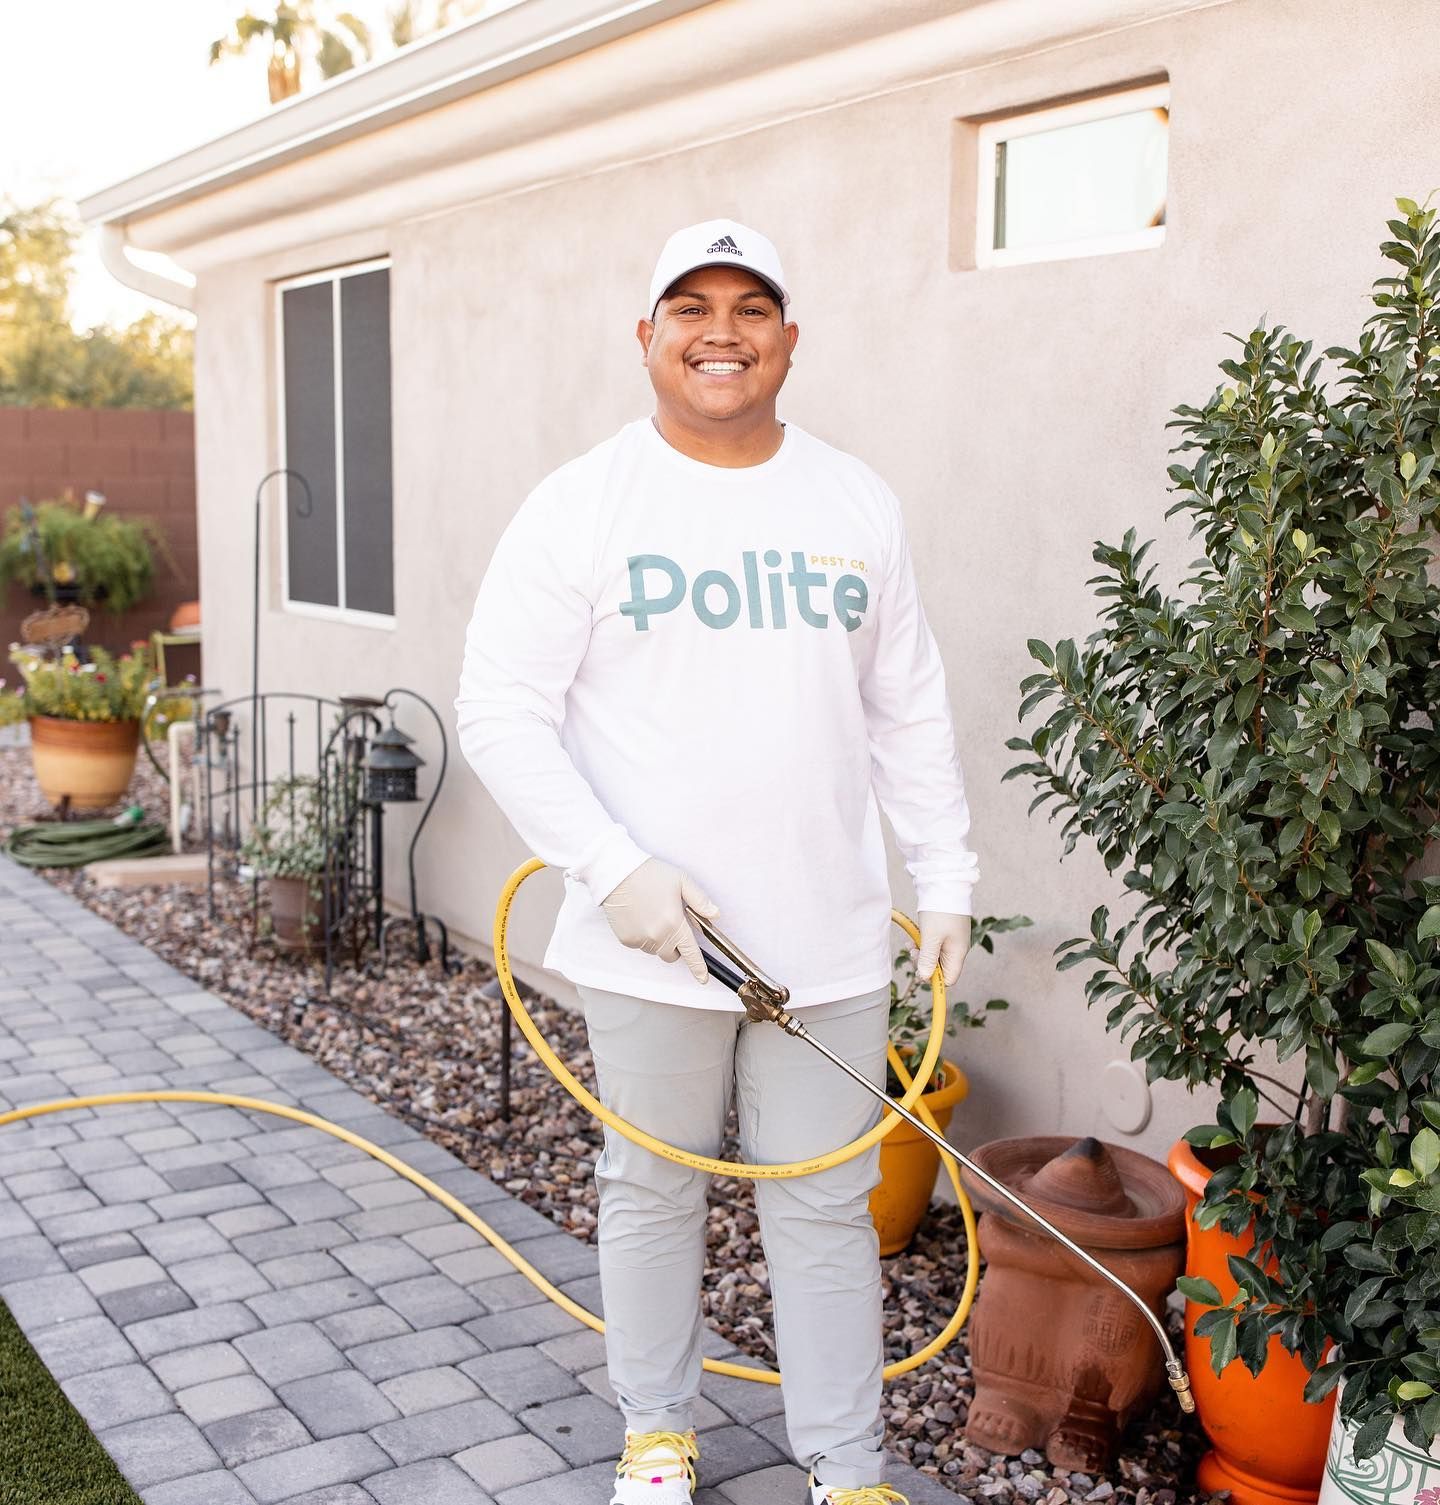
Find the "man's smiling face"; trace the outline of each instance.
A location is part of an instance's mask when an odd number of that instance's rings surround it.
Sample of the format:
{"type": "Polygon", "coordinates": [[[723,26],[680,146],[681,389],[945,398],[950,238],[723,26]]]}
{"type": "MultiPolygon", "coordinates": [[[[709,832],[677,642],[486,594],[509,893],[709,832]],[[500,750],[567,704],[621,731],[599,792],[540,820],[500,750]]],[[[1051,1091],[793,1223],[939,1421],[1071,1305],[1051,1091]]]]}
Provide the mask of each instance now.
{"type": "Polygon", "coordinates": [[[704,429],[718,423],[773,420],[775,398],[788,372],[799,326],[784,323],[776,296],[761,279],[739,267],[710,266],[684,275],[665,292],[652,321],[641,319],[637,332],[661,412],[687,427],[704,429]]]}

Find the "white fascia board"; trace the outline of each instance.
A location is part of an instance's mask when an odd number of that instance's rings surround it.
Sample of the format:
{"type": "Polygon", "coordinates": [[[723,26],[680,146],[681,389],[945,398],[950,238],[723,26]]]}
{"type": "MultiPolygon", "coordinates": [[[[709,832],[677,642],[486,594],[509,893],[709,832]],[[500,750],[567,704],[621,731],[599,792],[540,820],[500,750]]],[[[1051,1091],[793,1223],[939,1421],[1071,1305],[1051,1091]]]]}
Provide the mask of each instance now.
{"type": "Polygon", "coordinates": [[[405,119],[701,7],[716,0],[525,0],[500,13],[482,17],[405,47],[392,56],[358,67],[270,108],[265,115],[192,150],[79,200],[79,215],[89,224],[123,221],[175,205],[308,154],[405,119]]]}

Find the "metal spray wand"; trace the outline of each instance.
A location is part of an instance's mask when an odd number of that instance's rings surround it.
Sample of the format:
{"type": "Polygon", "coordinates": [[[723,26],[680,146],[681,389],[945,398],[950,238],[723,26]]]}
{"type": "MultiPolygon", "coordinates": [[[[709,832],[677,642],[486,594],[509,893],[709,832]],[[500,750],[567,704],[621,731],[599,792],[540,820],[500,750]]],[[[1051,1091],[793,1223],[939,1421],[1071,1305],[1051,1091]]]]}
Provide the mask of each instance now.
{"type": "Polygon", "coordinates": [[[790,990],[769,978],[712,922],[686,905],[687,917],[730,966],[701,948],[708,972],[738,995],[749,1017],[759,1022],[773,1022],[790,1035],[811,1045],[843,1072],[935,1144],[937,1148],[1032,1221],[1118,1291],[1140,1311],[1163,1349],[1168,1380],[1185,1412],[1196,1410],[1189,1377],[1163,1326],[1144,1298],[1009,1188],[951,1145],[942,1135],[888,1095],[843,1058],[809,1033],[804,1024],[785,1009],[790,990]]]}

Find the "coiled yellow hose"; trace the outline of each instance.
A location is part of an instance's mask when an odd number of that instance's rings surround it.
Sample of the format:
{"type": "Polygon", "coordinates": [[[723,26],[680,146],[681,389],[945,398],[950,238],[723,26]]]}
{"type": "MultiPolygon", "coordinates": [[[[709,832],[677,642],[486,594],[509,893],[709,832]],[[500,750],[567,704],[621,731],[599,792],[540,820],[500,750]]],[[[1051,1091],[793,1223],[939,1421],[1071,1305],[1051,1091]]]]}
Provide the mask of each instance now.
{"type": "MultiPolygon", "coordinates": [[[[507,937],[509,911],[519,885],[546,865],[534,857],[513,872],[501,892],[496,911],[494,934],[495,967],[506,1001],[527,1040],[560,1083],[600,1121],[636,1143],[672,1161],[706,1172],[752,1179],[800,1176],[843,1163],[868,1149],[902,1122],[898,1115],[887,1112],[877,1126],[850,1143],[813,1160],[775,1165],[746,1165],[699,1156],[651,1137],[606,1109],[565,1066],[540,1033],[518,993],[509,960],[507,937]]],[[[305,1110],[248,1096],[185,1090],[153,1090],[102,1094],[56,1100],[0,1113],[0,1126],[68,1109],[128,1103],[175,1101],[208,1102],[268,1113],[319,1129],[371,1155],[426,1192],[470,1226],[550,1300],[592,1330],[604,1333],[604,1322],[557,1288],[504,1238],[454,1196],[381,1147],[348,1130],[305,1110]]],[[[884,1369],[887,1380],[915,1369],[945,1348],[965,1324],[979,1280],[979,1250],[974,1213],[952,1159],[943,1162],[961,1209],[967,1236],[967,1278],[957,1306],[942,1330],[924,1347],[884,1369]]],[[[913,1080],[893,1046],[889,1050],[889,1062],[906,1089],[901,1102],[936,1127],[920,1095],[938,1058],[945,1031],[946,999],[942,974],[937,967],[932,982],[934,1003],[931,1034],[913,1080]]],[[[780,1374],[709,1357],[703,1363],[709,1372],[769,1384],[780,1384],[780,1374]]],[[[891,916],[917,946],[921,938],[914,922],[897,910],[891,916]]]]}

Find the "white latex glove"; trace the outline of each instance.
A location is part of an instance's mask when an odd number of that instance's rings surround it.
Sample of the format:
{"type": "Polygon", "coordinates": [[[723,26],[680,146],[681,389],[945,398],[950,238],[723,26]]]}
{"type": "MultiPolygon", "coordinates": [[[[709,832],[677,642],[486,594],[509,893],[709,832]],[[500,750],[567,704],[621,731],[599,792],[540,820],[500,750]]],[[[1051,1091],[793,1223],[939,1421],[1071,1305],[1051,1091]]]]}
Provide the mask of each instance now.
{"type": "Polygon", "coordinates": [[[972,921],[970,916],[947,913],[920,911],[919,916],[921,944],[916,966],[918,976],[925,981],[930,980],[937,965],[941,966],[945,987],[952,987],[959,976],[970,947],[972,921]]]}
{"type": "Polygon", "coordinates": [[[687,904],[709,919],[719,914],[718,908],[690,877],[671,865],[653,857],[647,859],[608,894],[601,905],[616,937],[626,946],[639,949],[666,962],[683,960],[700,983],[710,981],[694,932],[682,906],[687,904]]]}

